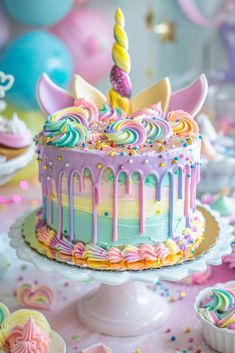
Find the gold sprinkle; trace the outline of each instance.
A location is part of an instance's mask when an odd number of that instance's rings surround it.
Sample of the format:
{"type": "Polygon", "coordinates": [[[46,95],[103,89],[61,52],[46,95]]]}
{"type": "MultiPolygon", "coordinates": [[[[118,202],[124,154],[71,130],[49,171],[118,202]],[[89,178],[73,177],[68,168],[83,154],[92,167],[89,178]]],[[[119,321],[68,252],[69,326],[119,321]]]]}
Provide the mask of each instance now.
{"type": "Polygon", "coordinates": [[[115,156],[116,153],[113,151],[111,151],[110,154],[111,157],[115,156]]]}
{"type": "Polygon", "coordinates": [[[156,213],[159,214],[162,212],[158,209],[157,211],[156,209],[156,213]]]}
{"type": "Polygon", "coordinates": [[[164,161],[163,163],[162,161],[159,165],[160,167],[164,167],[165,165],[164,161]]]}
{"type": "Polygon", "coordinates": [[[62,160],[62,156],[60,155],[58,155],[57,158],[58,161],[61,161],[62,160]]]}
{"type": "Polygon", "coordinates": [[[97,166],[98,169],[102,169],[102,164],[100,162],[97,166]]]}
{"type": "Polygon", "coordinates": [[[191,332],[191,328],[190,327],[186,327],[185,331],[183,332],[186,333],[190,333],[191,332]]]}
{"type": "Polygon", "coordinates": [[[177,164],[178,162],[178,161],[174,159],[172,162],[172,164],[177,164]]]}
{"type": "Polygon", "coordinates": [[[165,149],[165,145],[164,147],[163,145],[159,147],[159,151],[164,151],[165,149]]]}
{"type": "Polygon", "coordinates": [[[47,165],[43,165],[43,169],[46,170],[48,169],[47,165]]]}

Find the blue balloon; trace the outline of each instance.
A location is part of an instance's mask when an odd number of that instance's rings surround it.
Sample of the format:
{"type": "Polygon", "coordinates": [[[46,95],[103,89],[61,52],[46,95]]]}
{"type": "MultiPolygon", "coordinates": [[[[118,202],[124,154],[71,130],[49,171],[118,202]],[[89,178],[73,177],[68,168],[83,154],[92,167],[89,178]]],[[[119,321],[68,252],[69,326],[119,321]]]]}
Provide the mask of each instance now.
{"type": "Polygon", "coordinates": [[[20,36],[14,41],[9,44],[2,53],[0,57],[0,70],[15,76],[15,84],[8,94],[10,100],[21,108],[26,110],[39,108],[36,99],[36,83],[42,73],[46,72],[53,81],[60,86],[67,87],[71,79],[73,68],[72,59],[68,50],[62,42],[55,36],[50,33],[40,30],[36,30],[24,34],[20,36]]]}
{"type": "Polygon", "coordinates": [[[10,15],[14,18],[23,23],[30,25],[40,26],[51,25],[57,22],[65,16],[71,9],[73,4],[73,0],[11,0],[4,0],[5,7],[10,15]]]}

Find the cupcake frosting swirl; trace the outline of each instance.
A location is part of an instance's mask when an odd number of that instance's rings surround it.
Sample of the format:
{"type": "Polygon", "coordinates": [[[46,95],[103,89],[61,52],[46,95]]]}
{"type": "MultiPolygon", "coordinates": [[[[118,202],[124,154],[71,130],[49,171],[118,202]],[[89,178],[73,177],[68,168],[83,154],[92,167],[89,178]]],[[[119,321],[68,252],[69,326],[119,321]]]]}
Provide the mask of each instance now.
{"type": "Polygon", "coordinates": [[[87,121],[80,113],[79,108],[73,107],[71,108],[64,109],[53,114],[48,118],[44,126],[44,133],[47,138],[47,143],[59,147],[74,147],[86,141],[88,137],[87,121]]]}
{"type": "Polygon", "coordinates": [[[12,353],[49,353],[49,344],[50,340],[48,335],[40,330],[35,324],[33,319],[29,318],[28,322],[23,326],[17,326],[13,328],[9,334],[6,339],[6,348],[12,353]]]}
{"type": "Polygon", "coordinates": [[[139,146],[143,145],[146,140],[147,136],[146,130],[145,129],[141,122],[136,120],[137,119],[125,119],[123,120],[117,121],[112,124],[107,128],[106,133],[106,137],[108,141],[114,143],[118,145],[124,145],[139,146]]]}
{"type": "Polygon", "coordinates": [[[167,117],[167,119],[171,125],[173,130],[173,134],[184,137],[197,137],[199,133],[199,129],[198,125],[191,115],[181,110],[177,110],[177,111],[170,112],[167,117]]]}

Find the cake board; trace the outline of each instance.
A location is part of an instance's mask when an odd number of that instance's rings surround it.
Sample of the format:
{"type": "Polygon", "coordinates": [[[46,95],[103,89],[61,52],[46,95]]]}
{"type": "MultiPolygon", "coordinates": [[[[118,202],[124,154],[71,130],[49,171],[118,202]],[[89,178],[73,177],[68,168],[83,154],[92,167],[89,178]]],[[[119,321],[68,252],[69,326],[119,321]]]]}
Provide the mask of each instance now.
{"type": "Polygon", "coordinates": [[[35,218],[31,231],[35,233],[34,226],[36,219],[36,210],[32,212],[32,210],[16,220],[16,221],[11,227],[9,233],[11,240],[10,244],[16,250],[18,257],[33,264],[37,267],[46,271],[53,271],[59,273],[69,280],[80,281],[94,280],[102,284],[95,292],[90,293],[78,301],[78,317],[81,322],[91,330],[113,336],[136,336],[141,335],[157,328],[166,320],[170,312],[168,304],[165,299],[146,288],[145,283],[152,283],[159,280],[178,281],[196,272],[201,272],[205,271],[208,265],[218,265],[222,263],[222,257],[230,253],[231,249],[230,243],[233,238],[232,232],[233,228],[229,225],[227,220],[219,217],[218,213],[204,206],[199,206],[206,220],[205,240],[203,240],[195,255],[195,258],[177,265],[152,270],[130,271],[114,271],[96,270],[88,268],[80,267],[65,263],[55,261],[33,250],[22,235],[22,230],[29,215],[35,218]]]}

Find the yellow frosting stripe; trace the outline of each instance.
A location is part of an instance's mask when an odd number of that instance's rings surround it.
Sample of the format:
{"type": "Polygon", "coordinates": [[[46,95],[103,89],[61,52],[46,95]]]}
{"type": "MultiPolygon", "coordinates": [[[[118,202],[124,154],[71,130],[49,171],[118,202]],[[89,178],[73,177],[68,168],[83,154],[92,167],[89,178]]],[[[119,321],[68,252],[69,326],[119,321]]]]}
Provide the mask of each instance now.
{"type": "MultiPolygon", "coordinates": [[[[118,199],[118,217],[122,219],[139,219],[139,204],[135,200],[125,199],[118,199]]],[[[169,203],[166,201],[158,201],[149,199],[151,200],[146,200],[145,207],[145,213],[146,217],[152,217],[163,214],[167,213],[169,209],[169,203]]],[[[92,201],[90,197],[83,197],[75,196],[74,199],[74,209],[79,212],[92,213],[92,201]]],[[[103,198],[101,204],[97,208],[98,216],[104,216],[105,211],[109,213],[109,217],[113,216],[113,199],[103,198]]],[[[69,209],[69,203],[67,194],[62,194],[62,206],[69,209]]],[[[183,202],[182,200],[176,200],[176,208],[182,208],[183,202]]],[[[52,198],[56,206],[57,202],[56,198],[52,198]]]]}

